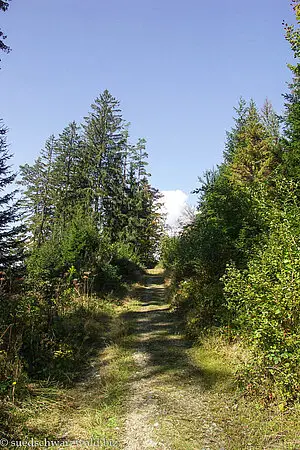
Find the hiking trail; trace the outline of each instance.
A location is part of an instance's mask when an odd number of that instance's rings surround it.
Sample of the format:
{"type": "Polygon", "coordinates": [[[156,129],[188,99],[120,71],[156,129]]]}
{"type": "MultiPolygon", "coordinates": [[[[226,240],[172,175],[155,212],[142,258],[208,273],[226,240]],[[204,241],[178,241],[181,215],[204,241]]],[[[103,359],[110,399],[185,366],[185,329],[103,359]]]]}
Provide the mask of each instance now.
{"type": "Polygon", "coordinates": [[[165,289],[162,274],[154,270],[149,270],[145,282],[145,286],[141,288],[140,297],[140,305],[134,310],[126,313],[125,318],[135,325],[130,343],[134,351],[133,356],[136,366],[136,372],[130,381],[128,412],[125,424],[124,450],[165,449],[173,450],[181,448],[186,450],[222,448],[222,432],[211,418],[207,402],[201,386],[201,374],[198,368],[193,366],[187,355],[190,345],[181,333],[181,326],[179,317],[174,313],[170,311],[170,307],[165,300],[165,289]]]}

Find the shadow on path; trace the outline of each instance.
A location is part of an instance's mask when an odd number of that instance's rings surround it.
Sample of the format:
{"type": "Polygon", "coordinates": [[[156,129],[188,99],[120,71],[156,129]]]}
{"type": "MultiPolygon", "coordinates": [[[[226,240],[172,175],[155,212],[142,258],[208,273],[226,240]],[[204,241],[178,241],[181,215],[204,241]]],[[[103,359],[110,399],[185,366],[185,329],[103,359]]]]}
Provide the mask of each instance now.
{"type": "Polygon", "coordinates": [[[177,312],[172,312],[169,305],[165,301],[165,289],[163,285],[164,280],[162,275],[150,274],[145,277],[144,287],[139,288],[138,294],[141,302],[137,310],[128,312],[123,315],[123,319],[129,322],[133,327],[131,338],[125,344],[126,348],[130,348],[136,352],[143,353],[147,358],[147,370],[136,374],[136,377],[142,379],[152,378],[158,375],[169,375],[176,378],[180,384],[191,383],[191,378],[194,384],[199,384],[198,388],[207,389],[211,389],[219,377],[226,376],[220,372],[216,374],[205,371],[193,365],[186,352],[193,345],[182,335],[183,325],[182,321],[177,312]]]}

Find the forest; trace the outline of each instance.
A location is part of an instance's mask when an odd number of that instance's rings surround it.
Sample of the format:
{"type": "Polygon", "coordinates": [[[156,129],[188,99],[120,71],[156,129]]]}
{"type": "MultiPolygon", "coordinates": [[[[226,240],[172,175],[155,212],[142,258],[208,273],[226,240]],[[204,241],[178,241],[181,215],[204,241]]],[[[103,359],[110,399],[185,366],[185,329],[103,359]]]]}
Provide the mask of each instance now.
{"type": "MultiPolygon", "coordinates": [[[[292,77],[284,97],[284,113],[278,114],[267,99],[260,109],[253,100],[241,99],[236,107],[233,127],[228,131],[221,164],[201,175],[194,192],[197,196],[197,210],[192,219],[175,235],[168,234],[162,209],[162,194],[151,185],[145,139],[131,142],[129,124],[123,117],[119,102],[107,89],[97,96],[81,125],[71,120],[58,136],[50,135],[34,164],[22,164],[17,175],[13,169],[7,125],[1,121],[0,139],[0,431],[6,438],[27,435],[28,398],[40,401],[41,389],[72,389],[90,368],[90,364],[99,352],[112,345],[115,352],[117,343],[132,330],[122,315],[153,268],[163,271],[168,308],[178,317],[185,337],[196,348],[215,343],[237,349],[239,362],[234,373],[234,390],[247,401],[258,401],[264,410],[273,407],[284,414],[295,413],[300,399],[300,47],[300,0],[292,0],[297,25],[284,24],[285,36],[295,57],[294,63],[289,65],[292,77]]],[[[133,369],[123,354],[116,353],[127,376],[106,381],[115,397],[123,391],[133,369]]],[[[10,53],[5,34],[0,29],[0,50],[10,53]]],[[[0,0],[0,11],[6,12],[10,2],[0,0]]],[[[31,427],[30,434],[38,433],[31,427]]]]}

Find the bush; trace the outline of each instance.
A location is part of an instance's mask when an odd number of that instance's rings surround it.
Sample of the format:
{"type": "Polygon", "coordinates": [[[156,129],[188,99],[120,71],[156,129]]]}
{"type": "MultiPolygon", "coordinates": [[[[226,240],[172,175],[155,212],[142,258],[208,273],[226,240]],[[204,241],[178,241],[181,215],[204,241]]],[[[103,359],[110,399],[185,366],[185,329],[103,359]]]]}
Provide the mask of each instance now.
{"type": "Polygon", "coordinates": [[[100,293],[107,293],[116,291],[120,289],[122,285],[122,280],[118,268],[114,265],[107,263],[100,265],[96,270],[96,274],[94,280],[94,286],[95,292],[100,293]]]}
{"type": "Polygon", "coordinates": [[[164,268],[168,269],[172,269],[176,263],[178,250],[178,243],[179,239],[176,237],[165,236],[162,241],[161,246],[161,260],[160,260],[163,265],[164,268]]]}
{"type": "Polygon", "coordinates": [[[108,334],[111,317],[111,311],[97,298],[86,299],[82,298],[71,304],[66,312],[54,317],[50,328],[48,319],[41,309],[31,316],[31,321],[23,332],[23,343],[20,353],[25,369],[30,377],[37,379],[51,379],[66,383],[76,380],[87,370],[89,358],[101,347],[105,344],[105,338],[108,334]]]}
{"type": "Polygon", "coordinates": [[[80,215],[74,218],[72,222],[66,228],[60,243],[62,259],[65,268],[73,266],[78,270],[88,270],[95,265],[96,257],[103,257],[107,246],[105,237],[100,236],[95,223],[88,217],[80,215]]]}
{"type": "Polygon", "coordinates": [[[300,259],[299,255],[300,241],[300,219],[299,212],[294,209],[277,211],[270,224],[270,232],[262,242],[255,255],[250,261],[246,270],[238,270],[232,265],[228,267],[224,280],[225,290],[232,326],[241,334],[252,350],[253,356],[250,366],[246,367],[242,378],[251,390],[266,391],[268,397],[272,399],[291,400],[300,397],[300,259]]]}

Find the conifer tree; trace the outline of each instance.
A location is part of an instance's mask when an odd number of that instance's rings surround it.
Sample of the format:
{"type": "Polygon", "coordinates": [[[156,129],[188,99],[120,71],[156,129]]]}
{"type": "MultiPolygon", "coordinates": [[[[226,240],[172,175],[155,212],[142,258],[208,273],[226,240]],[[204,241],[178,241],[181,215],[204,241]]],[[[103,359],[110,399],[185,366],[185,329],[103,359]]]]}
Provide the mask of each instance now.
{"type": "Polygon", "coordinates": [[[137,241],[140,234],[140,229],[143,211],[143,194],[142,183],[149,175],[146,171],[148,153],[147,155],[145,148],[146,141],[140,138],[136,145],[130,147],[129,160],[129,167],[127,184],[126,195],[126,223],[125,228],[126,232],[125,239],[129,242],[131,242],[137,251],[137,241]]]}
{"type": "Polygon", "coordinates": [[[127,152],[127,136],[125,124],[119,108],[119,101],[114,98],[106,89],[95,101],[91,106],[92,111],[89,114],[84,125],[86,145],[86,165],[89,172],[90,187],[90,198],[91,204],[96,215],[99,228],[104,227],[113,240],[116,240],[121,226],[120,213],[122,202],[124,183],[124,159],[127,152]]]}
{"type": "MultiPolygon", "coordinates": [[[[13,224],[18,218],[17,204],[12,204],[15,195],[15,191],[4,193],[10,185],[15,179],[16,175],[11,172],[8,163],[11,156],[8,152],[6,137],[7,135],[7,130],[0,119],[0,194],[4,194],[0,198],[0,269],[6,268],[9,266],[19,258],[19,251],[17,251],[17,247],[18,247],[16,239],[20,229],[19,227],[13,226],[13,224]]],[[[4,42],[6,37],[0,28],[0,50],[7,53],[11,50],[4,42]]],[[[9,5],[8,1],[0,0],[0,11],[6,11],[9,5]]]]}
{"type": "MultiPolygon", "coordinates": [[[[283,148],[284,146],[284,170],[286,175],[296,180],[300,180],[300,65],[299,61],[300,53],[300,28],[285,24],[286,36],[287,41],[290,43],[294,56],[297,61],[296,65],[288,64],[293,76],[292,82],[289,84],[290,92],[284,95],[285,100],[284,133],[283,148]]],[[[293,0],[293,4],[298,26],[300,23],[300,0],[293,0]]]]}
{"type": "Polygon", "coordinates": [[[77,126],[75,122],[70,123],[57,138],[51,136],[46,143],[45,148],[32,166],[27,164],[20,167],[21,179],[20,184],[24,186],[23,197],[23,204],[26,210],[28,229],[32,238],[33,247],[39,248],[54,236],[58,244],[63,240],[70,223],[74,222],[73,218],[86,216],[95,226],[98,231],[100,240],[104,242],[126,244],[142,262],[151,261],[158,245],[161,229],[158,198],[159,192],[152,188],[149,182],[149,175],[146,169],[148,156],[145,150],[145,139],[140,139],[136,145],[129,144],[128,126],[122,118],[119,103],[108,91],[104,91],[95,101],[82,129],[77,126]]]}
{"type": "Polygon", "coordinates": [[[242,98],[240,98],[238,105],[234,110],[236,114],[236,117],[234,117],[235,126],[227,133],[227,137],[223,154],[225,163],[231,163],[235,152],[237,143],[240,139],[240,133],[242,129],[245,124],[246,118],[248,111],[248,107],[246,101],[242,98]]]}
{"type": "Polygon", "coordinates": [[[16,191],[9,192],[8,189],[15,179],[16,175],[12,173],[8,162],[12,156],[9,153],[6,139],[7,131],[2,122],[0,122],[0,205],[0,269],[2,270],[11,266],[20,259],[21,253],[20,241],[18,239],[21,227],[15,224],[20,217],[19,213],[18,204],[14,200],[16,191]]]}
{"type": "Polygon", "coordinates": [[[67,126],[55,141],[54,148],[54,159],[52,167],[52,179],[54,194],[53,203],[55,219],[61,222],[62,229],[64,228],[67,220],[69,220],[76,215],[79,209],[88,212],[87,205],[87,197],[86,199],[88,184],[87,173],[85,172],[84,159],[84,153],[85,149],[83,140],[79,128],[74,121],[67,126]]]}
{"type": "Polygon", "coordinates": [[[22,178],[18,183],[24,186],[22,202],[24,210],[24,218],[31,236],[33,245],[39,246],[50,236],[53,223],[54,211],[54,197],[55,191],[53,183],[53,165],[55,142],[55,138],[52,134],[45,144],[45,148],[41,152],[41,156],[38,157],[33,165],[26,164],[20,167],[20,174],[22,178]]]}
{"type": "Polygon", "coordinates": [[[266,179],[272,172],[278,163],[278,147],[279,125],[275,118],[275,114],[270,104],[265,103],[264,109],[262,115],[258,111],[255,103],[251,101],[243,118],[243,124],[239,123],[239,127],[234,131],[234,141],[230,142],[231,148],[230,161],[229,165],[231,176],[235,181],[243,184],[247,184],[266,179]]]}
{"type": "Polygon", "coordinates": [[[152,187],[147,179],[143,177],[141,185],[141,192],[140,190],[142,208],[140,218],[141,222],[139,235],[137,240],[138,252],[143,263],[148,266],[154,263],[156,258],[162,235],[162,224],[161,205],[160,200],[162,196],[158,189],[152,187]]]}

